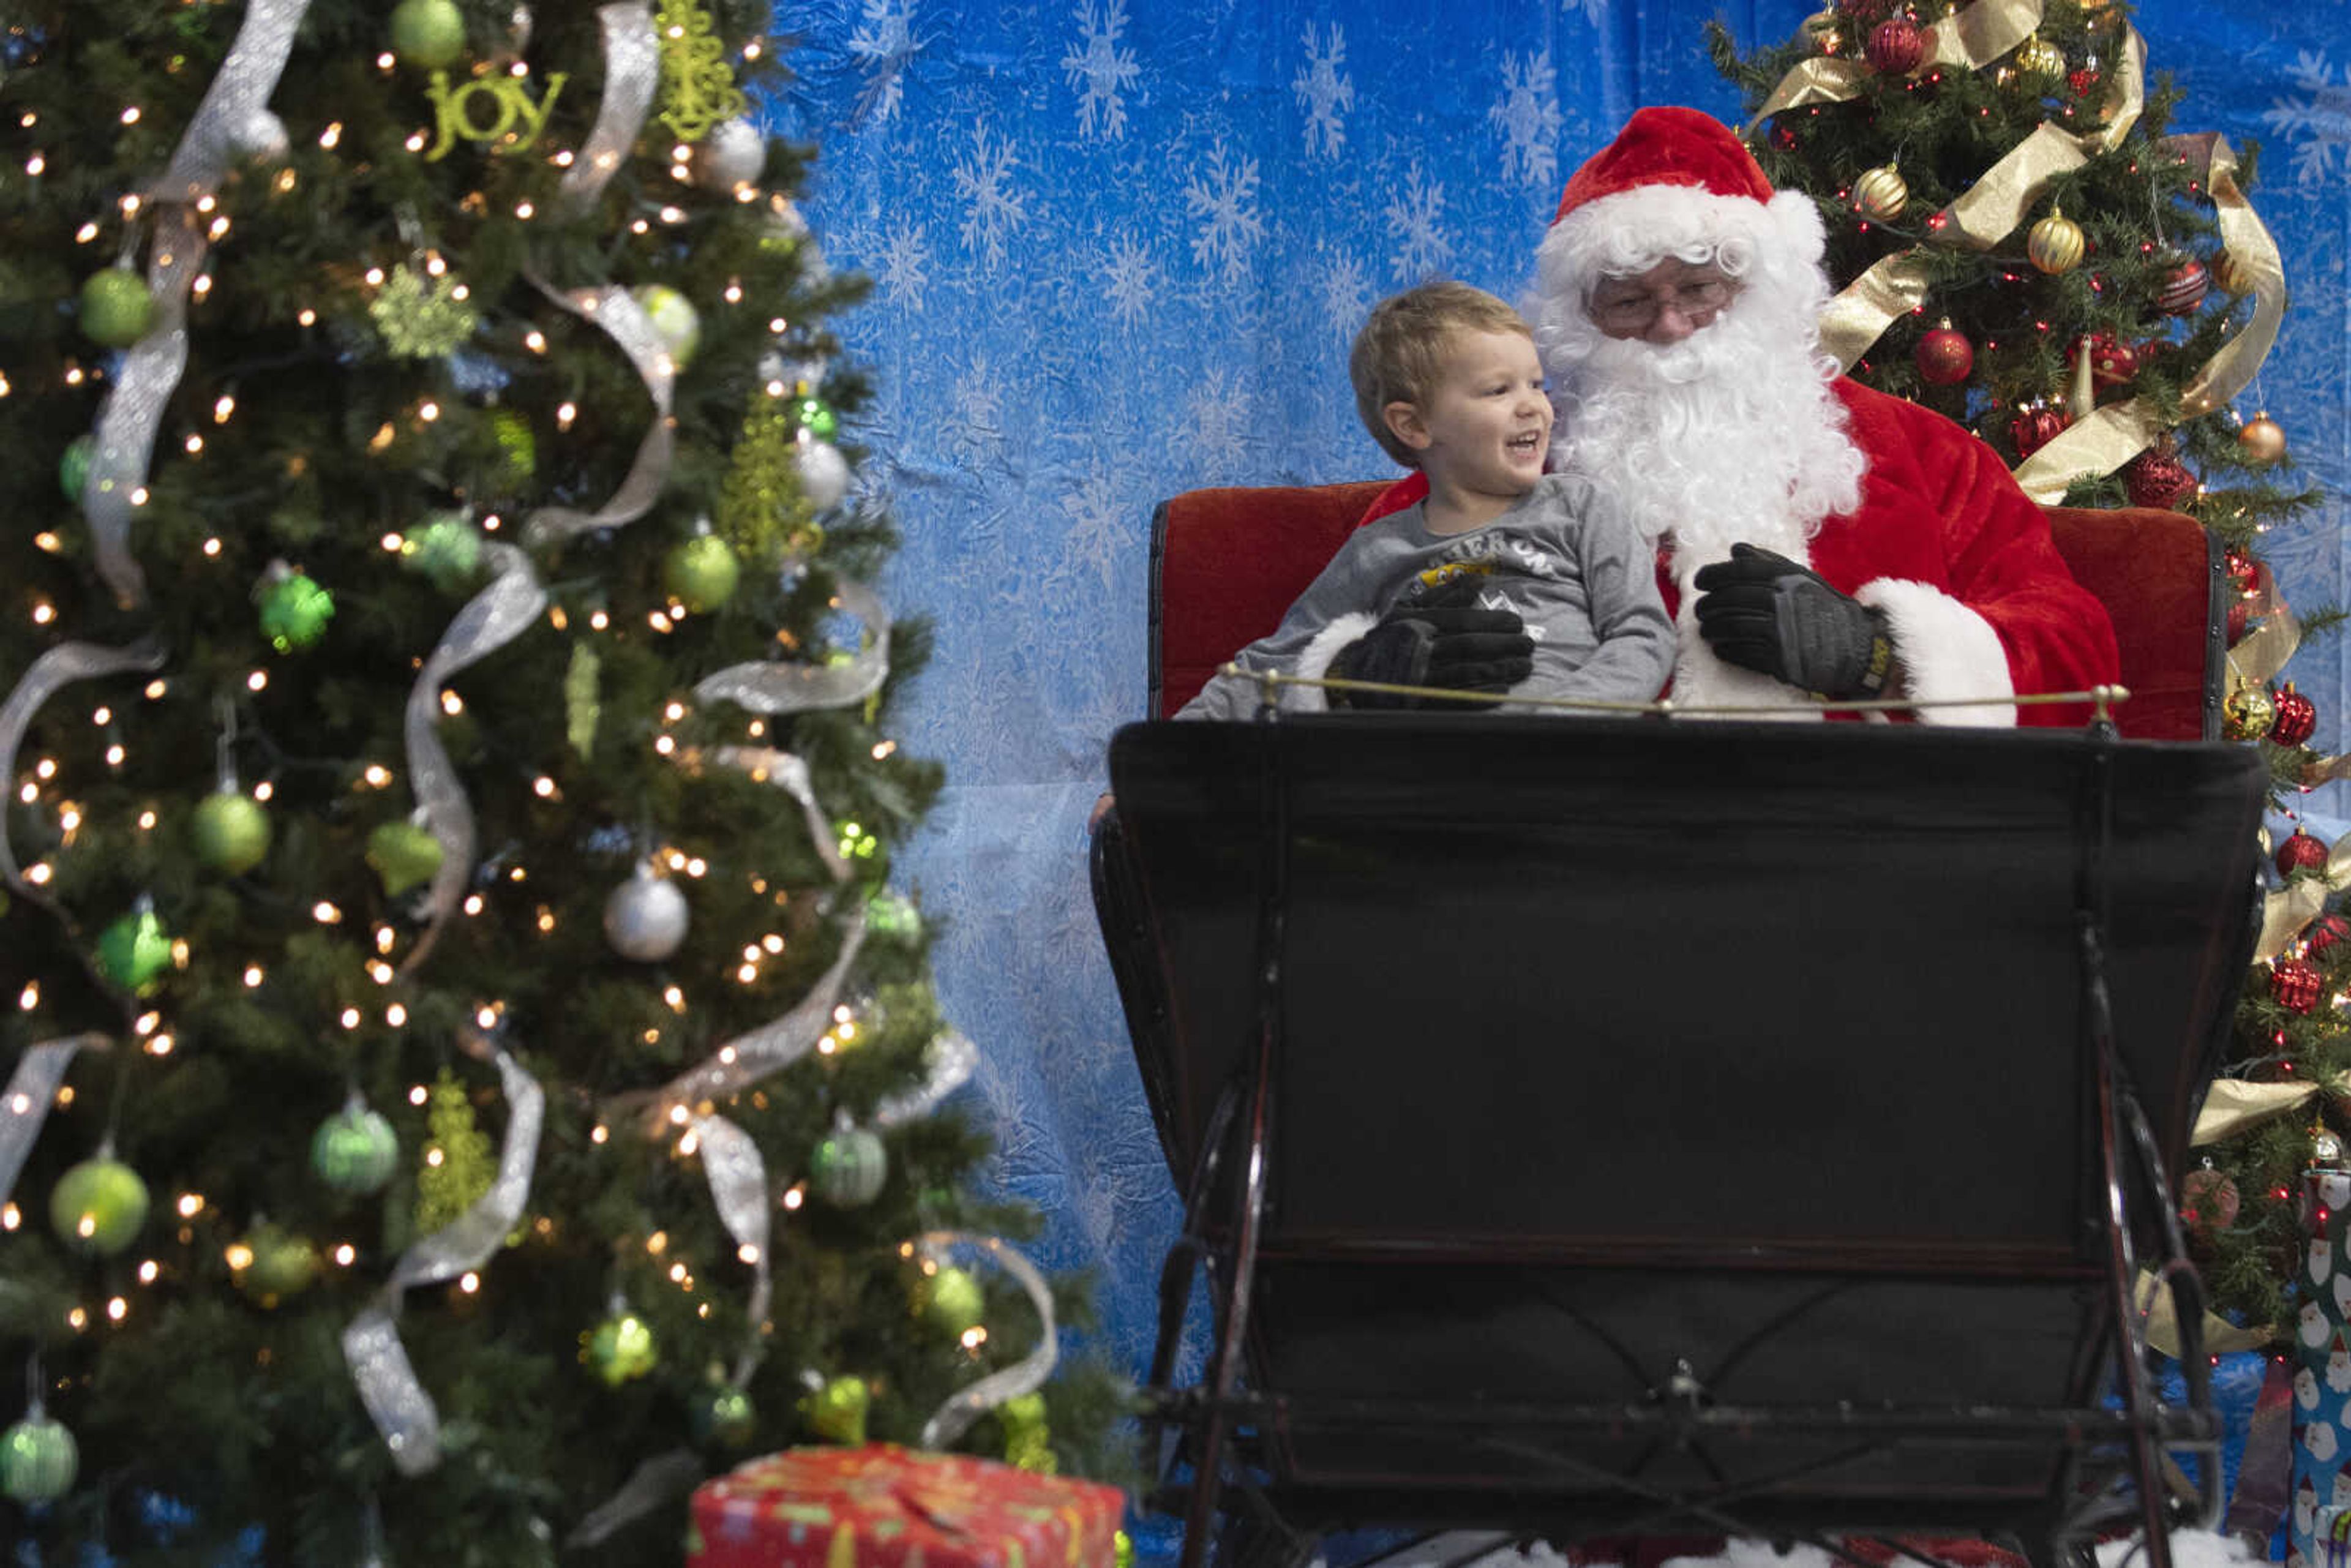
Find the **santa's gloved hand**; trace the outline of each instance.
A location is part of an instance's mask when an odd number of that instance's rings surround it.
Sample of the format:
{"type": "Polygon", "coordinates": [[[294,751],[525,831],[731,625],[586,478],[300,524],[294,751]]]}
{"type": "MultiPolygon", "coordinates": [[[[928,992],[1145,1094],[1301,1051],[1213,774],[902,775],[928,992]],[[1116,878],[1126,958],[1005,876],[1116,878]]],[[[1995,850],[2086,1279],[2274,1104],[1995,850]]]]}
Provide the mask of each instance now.
{"type": "MultiPolygon", "coordinates": [[[[1472,575],[1446,585],[1418,604],[1395,606],[1365,635],[1340,649],[1324,674],[1337,678],[1500,694],[1531,675],[1533,643],[1516,612],[1480,608],[1477,602],[1479,580],[1472,575]]],[[[1332,706],[1396,709],[1428,706],[1440,700],[1392,694],[1332,690],[1328,694],[1332,706]]]]}
{"type": "Polygon", "coordinates": [[[1834,700],[1876,697],[1885,687],[1894,669],[1893,648],[1884,615],[1835,589],[1809,570],[1775,553],[1744,543],[1734,543],[1729,560],[1708,564],[1696,573],[1692,584],[1700,595],[1694,606],[1700,633],[1720,658],[1834,700]]]}

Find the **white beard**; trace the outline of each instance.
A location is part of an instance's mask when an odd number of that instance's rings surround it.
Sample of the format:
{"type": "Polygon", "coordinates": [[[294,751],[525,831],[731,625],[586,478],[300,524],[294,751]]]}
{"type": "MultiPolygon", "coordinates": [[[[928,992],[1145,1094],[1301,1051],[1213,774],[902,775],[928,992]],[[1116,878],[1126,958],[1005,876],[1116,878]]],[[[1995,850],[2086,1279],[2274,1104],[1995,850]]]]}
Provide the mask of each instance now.
{"type": "Polygon", "coordinates": [[[1712,324],[1673,346],[1605,338],[1584,321],[1562,331],[1555,315],[1545,355],[1559,414],[1552,449],[1552,467],[1590,476],[1622,506],[1646,538],[1674,537],[1674,570],[1684,585],[1700,564],[1727,558],[1730,543],[1745,540],[1802,561],[1822,519],[1855,507],[1866,459],[1847,434],[1845,413],[1832,392],[1834,368],[1818,357],[1809,322],[1778,310],[1754,288],[1736,298],[1712,324]]]}
{"type": "Polygon", "coordinates": [[[1670,569],[1680,588],[1674,698],[1685,706],[1780,706],[1775,717],[1799,721],[1820,716],[1793,689],[1765,675],[1721,661],[1698,633],[1691,579],[1703,565],[1728,559],[1732,543],[1746,541],[1809,565],[1809,543],[1823,519],[1857,507],[1865,458],[1848,435],[1845,412],[1831,392],[1835,368],[1818,356],[1806,301],[1772,301],[1765,288],[1750,287],[1708,328],[1670,347],[1604,337],[1578,308],[1549,311],[1538,333],[1558,407],[1552,466],[1589,476],[1623,507],[1646,538],[1671,541],[1670,569]]]}

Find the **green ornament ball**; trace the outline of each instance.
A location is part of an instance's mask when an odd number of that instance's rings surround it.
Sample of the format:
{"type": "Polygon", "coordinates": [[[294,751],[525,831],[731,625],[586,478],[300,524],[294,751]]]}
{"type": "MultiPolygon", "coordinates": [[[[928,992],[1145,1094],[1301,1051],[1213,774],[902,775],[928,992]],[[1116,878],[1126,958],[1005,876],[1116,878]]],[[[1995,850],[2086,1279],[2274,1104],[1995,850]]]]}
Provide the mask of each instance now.
{"type": "Polygon", "coordinates": [[[982,1322],[985,1312],[985,1293],[978,1281],[967,1270],[947,1265],[923,1278],[916,1290],[916,1304],[926,1323],[947,1338],[957,1338],[982,1322]]]}
{"type": "Polygon", "coordinates": [[[336,610],[331,593],[300,571],[274,572],[256,591],[261,631],[281,654],[307,648],[318,642],[336,610]]]}
{"type": "Polygon", "coordinates": [[[239,875],[262,862],[270,846],[274,831],[268,815],[259,803],[240,791],[224,790],[210,795],[194,810],[192,837],[198,858],[208,868],[226,875],[239,875]]]}
{"type": "Polygon", "coordinates": [[[399,1155],[398,1137],[385,1117],[355,1101],[318,1125],[311,1143],[311,1166],[321,1181],[333,1192],[349,1196],[366,1196],[383,1189],[396,1171],[399,1155]]]}
{"type": "Polygon", "coordinates": [[[663,566],[665,590],[694,612],[708,612],[726,603],[735,592],[740,579],[740,564],[732,548],[716,534],[702,534],[683,542],[670,551],[663,566]]]}
{"type": "Polygon", "coordinates": [[[65,1495],[70,1490],[78,1469],[78,1446],[69,1429],[44,1414],[37,1405],[32,1412],[0,1434],[0,1492],[21,1504],[49,1502],[65,1495]]]}
{"type": "Polygon", "coordinates": [[[810,1186],[820,1199],[836,1207],[858,1207],[873,1200],[883,1189],[888,1176],[888,1158],[882,1138],[868,1129],[852,1127],[837,1131],[818,1144],[811,1159],[810,1186]]]}
{"type": "Polygon", "coordinates": [[[844,1375],[831,1379],[801,1400],[803,1413],[811,1430],[828,1441],[852,1447],[862,1446],[866,1440],[866,1423],[872,1396],[863,1378],[844,1375]]]}
{"type": "Polygon", "coordinates": [[[151,994],[172,963],[172,944],[161,921],[151,909],[141,909],[118,918],[100,933],[95,950],[99,971],[111,983],[140,997],[151,994]]]}
{"type": "Polygon", "coordinates": [[[59,460],[58,476],[60,486],[68,500],[78,505],[85,491],[91,465],[95,456],[95,436],[85,434],[68,444],[59,460]]]}
{"type": "Polygon", "coordinates": [[[402,0],[391,16],[391,36],[393,50],[403,63],[426,71],[442,68],[455,63],[465,52],[466,45],[465,20],[454,0],[402,0]]]}
{"type": "Polygon", "coordinates": [[[111,1256],[130,1246],[142,1227],[151,1202],[145,1183],[131,1167],[104,1154],[69,1167],[52,1190],[49,1211],[52,1228],[68,1248],[85,1255],[111,1256]]]}
{"type": "Polygon", "coordinates": [[[318,1278],[320,1263],[317,1249],[306,1239],[268,1222],[258,1227],[240,1245],[245,1260],[240,1267],[232,1259],[233,1277],[240,1291],[261,1306],[271,1307],[307,1290],[318,1278]]]}
{"type": "Polygon", "coordinates": [[[812,394],[800,398],[795,406],[795,416],[799,425],[820,440],[831,440],[838,430],[838,417],[834,411],[820,398],[812,394]]]}
{"type": "Polygon", "coordinates": [[[423,827],[404,820],[384,822],[370,832],[365,857],[369,865],[376,872],[388,896],[398,897],[433,879],[442,865],[444,852],[439,841],[423,827]]]}
{"type": "Polygon", "coordinates": [[[469,585],[480,570],[484,543],[482,535],[464,514],[442,513],[403,534],[399,553],[402,566],[421,573],[444,592],[455,592],[469,585]]]}
{"type": "Polygon", "coordinates": [[[84,283],[79,298],[79,320],[84,333],[104,347],[129,348],[144,338],[153,321],[153,300],[144,279],[129,267],[112,267],[95,274],[84,283]]]}
{"type": "Polygon", "coordinates": [[[698,313],[684,294],[664,285],[648,284],[634,288],[631,294],[652,324],[675,367],[682,369],[690,362],[698,346],[700,327],[698,313]]]}
{"type": "Polygon", "coordinates": [[[689,1413],[690,1427],[698,1443],[727,1448],[748,1448],[758,1429],[757,1413],[753,1402],[742,1389],[723,1385],[698,1396],[689,1413]]]}
{"type": "Polygon", "coordinates": [[[624,1383],[648,1375],[659,1362],[653,1329],[635,1313],[622,1311],[605,1320],[588,1337],[583,1359],[606,1385],[616,1387],[624,1383]]]}

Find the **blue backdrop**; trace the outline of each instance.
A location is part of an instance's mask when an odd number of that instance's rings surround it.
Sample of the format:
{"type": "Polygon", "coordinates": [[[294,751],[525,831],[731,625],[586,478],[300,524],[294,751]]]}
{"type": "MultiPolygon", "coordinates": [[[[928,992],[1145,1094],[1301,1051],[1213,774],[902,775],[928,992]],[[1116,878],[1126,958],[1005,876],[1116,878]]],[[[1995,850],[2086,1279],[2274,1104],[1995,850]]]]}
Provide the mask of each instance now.
{"type": "MultiPolygon", "coordinates": [[[[1085,891],[1083,831],[1110,730],[1144,711],[1147,520],[1157,499],[1204,484],[1349,480],[1395,472],[1353,420],[1343,364],[1348,339],[1373,300],[1436,269],[1517,298],[1565,175],[1640,104],[1685,102],[1735,119],[1739,105],[1705,62],[1701,25],[1722,15],[1745,46],[1790,35],[1808,8],[1789,0],[1723,7],[1677,0],[1464,0],[1442,7],[1383,0],[1199,0],[1131,8],[1125,0],[830,0],[779,9],[777,33],[796,37],[797,91],[766,110],[774,127],[822,145],[807,212],[834,264],[873,275],[873,299],[841,323],[856,355],[879,373],[879,401],[848,434],[870,449],[864,481],[893,506],[907,541],[887,587],[894,609],[936,618],[939,655],[914,700],[908,744],[948,765],[951,788],[905,867],[945,930],[936,971],[946,1009],[986,1051],[981,1088],[1000,1126],[1002,1178],[1050,1213],[1050,1261],[1099,1269],[1112,1346],[1138,1369],[1149,1334],[1152,1280],[1176,1217],[1085,891]]],[[[2174,72],[2186,95],[2174,126],[2266,143],[2254,200],[2282,244],[2295,305],[2246,414],[2266,401],[2308,476],[2339,492],[2345,477],[2346,175],[2351,167],[2351,16],[2341,0],[2285,8],[2157,0],[2138,13],[2153,70],[2174,72]]],[[[2336,503],[2267,547],[2294,604],[2342,601],[2342,507],[2336,503]]],[[[2319,706],[2321,747],[2343,747],[2341,643],[2304,653],[2290,671],[2319,706]]]]}

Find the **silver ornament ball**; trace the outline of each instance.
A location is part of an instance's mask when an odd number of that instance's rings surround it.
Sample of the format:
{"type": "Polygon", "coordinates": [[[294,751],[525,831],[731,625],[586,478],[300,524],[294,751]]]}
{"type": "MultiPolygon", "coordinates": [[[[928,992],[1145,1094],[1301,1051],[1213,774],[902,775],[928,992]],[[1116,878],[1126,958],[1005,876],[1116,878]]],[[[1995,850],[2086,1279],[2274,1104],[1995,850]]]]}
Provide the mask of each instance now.
{"type": "Polygon", "coordinates": [[[694,167],[696,183],[706,187],[726,191],[758,183],[763,172],[767,156],[766,140],[752,122],[738,117],[724,121],[713,129],[695,152],[694,167]]]}
{"type": "Polygon", "coordinates": [[[602,922],[609,944],[622,956],[640,962],[656,962],[671,956],[682,945],[689,925],[688,905],[683,892],[670,880],[640,871],[608,897],[602,922]]]}
{"type": "Polygon", "coordinates": [[[228,142],[239,155],[254,162],[266,166],[283,164],[291,151],[289,134],[283,121],[276,113],[266,108],[256,108],[239,119],[227,131],[228,142]]]}
{"type": "Polygon", "coordinates": [[[837,505],[846,494],[851,481],[850,465],[835,444],[805,434],[797,444],[797,469],[804,496],[815,509],[821,512],[837,505]]]}

